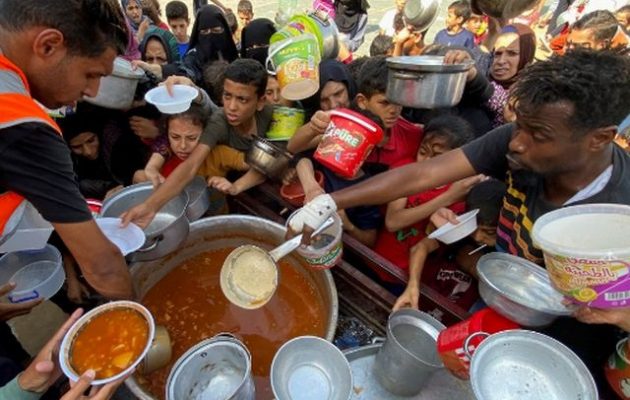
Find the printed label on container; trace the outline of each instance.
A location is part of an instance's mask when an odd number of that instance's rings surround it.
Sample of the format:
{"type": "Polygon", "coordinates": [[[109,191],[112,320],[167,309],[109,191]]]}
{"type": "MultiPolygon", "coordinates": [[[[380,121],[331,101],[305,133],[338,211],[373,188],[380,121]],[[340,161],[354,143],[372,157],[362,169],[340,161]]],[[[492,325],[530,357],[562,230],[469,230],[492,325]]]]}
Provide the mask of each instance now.
{"type": "Polygon", "coordinates": [[[586,259],[545,254],[545,262],[550,279],[556,289],[576,303],[581,304],[587,304],[592,307],[605,308],[625,307],[630,305],[630,279],[628,263],[621,260],[586,259]]]}

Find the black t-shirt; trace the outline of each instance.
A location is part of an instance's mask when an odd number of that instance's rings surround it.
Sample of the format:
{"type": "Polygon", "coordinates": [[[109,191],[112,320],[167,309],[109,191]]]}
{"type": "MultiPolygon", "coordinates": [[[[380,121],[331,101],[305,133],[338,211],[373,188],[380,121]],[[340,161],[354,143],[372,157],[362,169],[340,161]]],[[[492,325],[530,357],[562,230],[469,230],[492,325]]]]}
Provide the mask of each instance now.
{"type": "MultiPolygon", "coordinates": [[[[560,207],[546,200],[544,194],[543,177],[532,172],[522,171],[510,171],[505,157],[508,152],[508,147],[515,125],[505,125],[464,146],[463,151],[477,173],[481,173],[505,180],[508,186],[497,229],[497,250],[526,258],[543,266],[542,252],[532,244],[531,231],[537,218],[560,207]]],[[[594,325],[581,323],[573,318],[558,318],[555,322],[540,331],[565,344],[575,352],[588,367],[598,384],[601,398],[609,399],[610,390],[603,375],[603,366],[608,356],[614,352],[616,343],[620,338],[620,330],[610,325],[594,325]]],[[[630,204],[630,181],[627,177],[630,166],[630,156],[614,144],[613,157],[613,170],[609,181],[601,191],[588,198],[569,204],[609,203],[630,204]]]]}
{"type": "Polygon", "coordinates": [[[61,136],[50,127],[40,123],[25,123],[0,130],[0,192],[12,191],[21,195],[33,204],[46,220],[55,223],[71,223],[82,222],[92,219],[91,214],[83,197],[80,192],[74,172],[69,149],[61,136]]]}

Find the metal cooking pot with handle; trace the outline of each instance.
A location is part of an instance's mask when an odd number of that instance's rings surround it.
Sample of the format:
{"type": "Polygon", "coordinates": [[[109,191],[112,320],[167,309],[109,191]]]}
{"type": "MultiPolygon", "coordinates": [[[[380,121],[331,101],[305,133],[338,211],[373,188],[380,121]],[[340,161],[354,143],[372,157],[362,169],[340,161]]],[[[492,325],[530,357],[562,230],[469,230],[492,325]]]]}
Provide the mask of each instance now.
{"type": "Polygon", "coordinates": [[[262,138],[257,137],[254,140],[250,149],[246,155],[246,161],[251,167],[270,178],[277,178],[281,176],[287,168],[292,157],[291,154],[274,145],[270,142],[262,138]]]}
{"type": "MultiPolygon", "coordinates": [[[[186,191],[182,191],[157,212],[153,220],[144,230],[146,238],[145,246],[128,256],[131,262],[158,259],[174,251],[186,240],[189,230],[189,222],[186,216],[186,210],[188,202],[188,195],[186,191]]],[[[131,208],[145,201],[153,192],[152,183],[142,183],[127,187],[108,199],[104,202],[100,213],[101,217],[118,217],[131,208]]]]}
{"type": "Polygon", "coordinates": [[[84,97],[83,99],[88,102],[102,107],[114,109],[126,109],[131,108],[138,83],[145,75],[142,69],[134,69],[130,62],[121,57],[117,57],[114,62],[113,73],[102,78],[100,82],[99,89],[96,96],[92,97],[84,97]]]}
{"type": "Polygon", "coordinates": [[[333,59],[337,58],[339,51],[339,34],[338,29],[334,21],[326,12],[321,9],[319,9],[307,15],[316,23],[320,30],[322,37],[323,46],[322,59],[333,59]]]}
{"type": "Polygon", "coordinates": [[[416,31],[421,32],[425,31],[436,19],[439,5],[440,4],[439,0],[407,0],[407,1],[403,10],[403,14],[407,23],[413,26],[416,31]]]}
{"type": "Polygon", "coordinates": [[[443,63],[444,57],[440,56],[404,56],[402,57],[391,57],[387,59],[388,71],[388,79],[386,93],[388,99],[397,104],[408,107],[429,109],[454,106],[460,102],[465,87],[467,71],[475,64],[472,60],[459,64],[446,65],[443,63]]]}

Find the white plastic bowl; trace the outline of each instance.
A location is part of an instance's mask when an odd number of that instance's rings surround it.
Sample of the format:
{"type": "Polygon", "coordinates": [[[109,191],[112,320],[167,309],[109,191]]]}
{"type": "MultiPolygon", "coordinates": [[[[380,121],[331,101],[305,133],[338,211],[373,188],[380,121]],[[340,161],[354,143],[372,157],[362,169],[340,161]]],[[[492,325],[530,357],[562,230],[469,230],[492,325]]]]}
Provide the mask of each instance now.
{"type": "Polygon", "coordinates": [[[96,222],[103,233],[110,241],[118,247],[123,255],[124,256],[139,249],[144,245],[146,237],[143,230],[135,224],[131,223],[125,228],[121,227],[121,218],[102,217],[104,218],[97,218],[96,222]]]}
{"type": "Polygon", "coordinates": [[[59,353],[59,363],[64,374],[72,381],[76,381],[81,377],[72,367],[70,363],[70,352],[75,338],[85,325],[90,322],[92,318],[104,312],[117,308],[125,308],[132,309],[140,313],[147,321],[149,330],[146,344],[142,352],[133,363],[130,364],[128,368],[113,376],[103,379],[96,379],[91,384],[95,386],[102,385],[118,379],[124,376],[134,369],[145,357],[151,346],[155,335],[155,325],[153,317],[149,310],[137,302],[127,301],[116,301],[101,305],[82,316],[70,329],[63,338],[59,353]]]}
{"type": "Polygon", "coordinates": [[[12,252],[6,254],[0,258],[0,284],[15,282],[17,287],[8,294],[8,300],[14,304],[41,298],[48,299],[54,295],[62,286],[65,280],[65,273],[62,264],[62,258],[60,253],[53,245],[46,245],[43,249],[12,252]]]}
{"type": "Polygon", "coordinates": [[[460,224],[455,225],[450,223],[447,223],[434,231],[428,237],[431,239],[436,239],[446,244],[450,244],[462,239],[471,234],[477,229],[476,216],[480,210],[476,209],[456,217],[460,224]]]}
{"type": "Polygon", "coordinates": [[[167,91],[166,86],[160,86],[150,90],[145,95],[145,100],[157,107],[159,111],[165,114],[175,114],[183,112],[189,109],[192,102],[198,95],[199,93],[197,89],[186,85],[173,85],[173,97],[167,91]]]}

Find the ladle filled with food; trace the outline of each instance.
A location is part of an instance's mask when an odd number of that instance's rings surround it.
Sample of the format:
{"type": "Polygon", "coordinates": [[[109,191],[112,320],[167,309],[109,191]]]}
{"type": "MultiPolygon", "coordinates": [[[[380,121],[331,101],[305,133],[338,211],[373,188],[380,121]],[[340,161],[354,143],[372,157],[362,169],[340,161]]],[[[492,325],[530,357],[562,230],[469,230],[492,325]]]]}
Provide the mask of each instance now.
{"type": "MultiPolygon", "coordinates": [[[[284,257],[299,247],[303,235],[298,235],[287,241],[270,251],[265,250],[255,245],[242,245],[233,250],[224,261],[220,275],[220,286],[227,299],[232,303],[242,308],[249,309],[256,309],[265,305],[273,296],[278,285],[278,270],[277,261],[284,257]]],[[[314,237],[329,227],[334,223],[334,218],[329,218],[313,233],[314,237]]]]}

